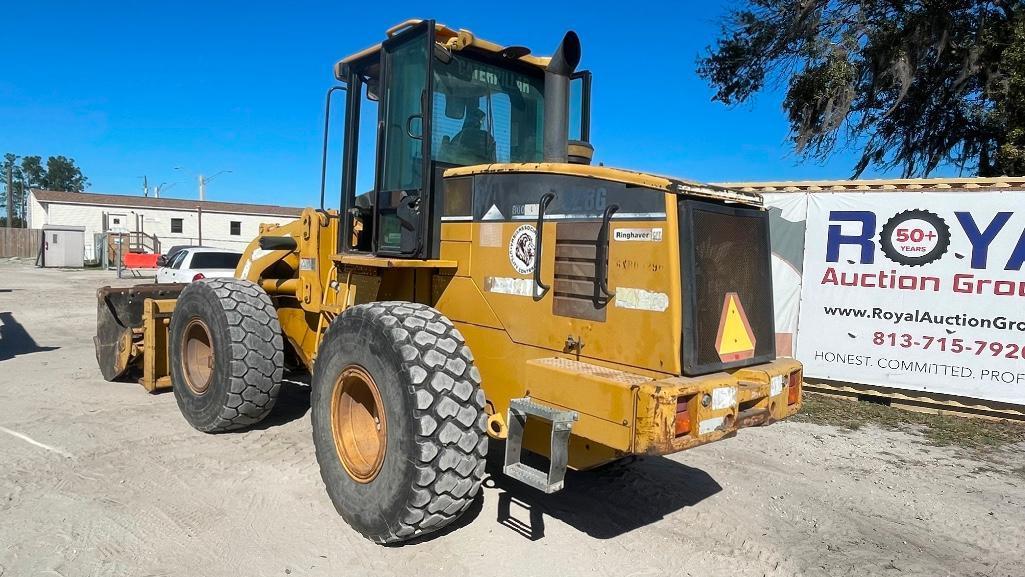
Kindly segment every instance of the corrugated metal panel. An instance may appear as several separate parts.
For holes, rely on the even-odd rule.
[[[918,191],[972,190],[1015,189],[1025,189],[1025,177],[996,177],[990,178],[974,177],[972,178],[931,178],[909,179],[878,179],[795,181],[737,182],[718,183],[717,186],[748,192],[766,193],[771,192],[792,192],[887,191],[901,190]]]
[[[217,212],[233,214],[298,217],[303,212],[301,208],[272,205],[221,202],[166,198],[56,191],[32,190],[31,193],[38,202],[45,203],[94,205],[101,206],[116,206],[130,208],[153,208],[193,210],[198,206],[205,212]]]

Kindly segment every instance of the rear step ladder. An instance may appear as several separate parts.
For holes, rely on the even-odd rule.
[[[510,477],[549,494],[563,489],[568,460],[568,445],[572,427],[578,416],[576,412],[560,410],[534,402],[529,398],[511,399],[509,408],[508,431],[503,472]],[[551,435],[550,468],[548,472],[527,465],[521,461],[523,434],[528,416],[551,422],[552,427]]]

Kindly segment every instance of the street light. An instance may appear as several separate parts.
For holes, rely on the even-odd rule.
[[[205,192],[206,184],[219,175],[232,172],[232,170],[222,170],[209,177],[205,177],[202,173],[198,175],[199,191],[199,200],[201,201],[205,200]],[[184,170],[184,167],[179,166],[174,168],[176,170]]]
[[[154,187],[155,198],[159,198],[161,193],[172,188],[178,182],[166,183],[168,182],[163,182],[158,185]]]
[[[209,177],[204,177],[201,173],[199,176],[199,198],[202,202],[205,198],[205,190],[206,184],[221,174],[230,173],[233,171],[229,170],[222,170]]]

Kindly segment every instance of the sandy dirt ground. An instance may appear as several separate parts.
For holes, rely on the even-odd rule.
[[[646,458],[568,477],[566,490],[548,497],[502,477],[492,462],[483,494],[460,523],[438,536],[399,547],[381,547],[364,540],[337,516],[322,486],[311,439],[307,388],[290,385],[271,418],[251,431],[210,436],[192,430],[179,414],[172,394],[149,395],[137,384],[103,382],[96,367],[91,339],[95,320],[95,288],[113,282],[109,272],[44,270],[4,261],[0,271],[0,576],[117,576],[418,575],[812,576],[916,575],[927,576],[1025,576],[1025,480],[1021,445],[1009,448],[1001,461],[980,460],[955,447],[928,447],[920,436],[868,427],[855,431],[795,421],[741,433],[738,438],[665,458]]]

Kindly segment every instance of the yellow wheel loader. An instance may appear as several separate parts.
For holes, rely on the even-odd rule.
[[[327,129],[332,94],[345,94],[340,210],[331,210],[319,209],[306,209],[298,220],[282,226],[265,226],[243,254],[234,279],[206,279],[187,285],[152,285],[100,290],[96,352],[105,379],[136,377],[150,392],[170,387],[187,422],[202,432],[230,431],[256,423],[272,411],[285,369],[310,371],[313,438],[326,490],[344,520],[369,539],[383,543],[403,541],[437,530],[459,517],[480,491],[489,439],[504,441],[504,474],[548,494],[562,488],[567,469],[585,470],[631,455],[665,455],[735,435],[740,428],[770,424],[794,414],[801,406],[801,364],[776,357],[767,213],[759,195],[590,163],[590,73],[577,70],[581,46],[570,31],[551,57],[537,57],[524,47],[499,45],[431,21],[412,20],[389,29],[385,41],[339,61],[333,70],[340,84],[327,92]]]

